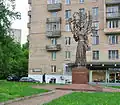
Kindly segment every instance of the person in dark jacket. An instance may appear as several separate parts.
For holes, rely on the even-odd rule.
[[[43,83],[46,83],[45,77],[46,75],[46,73],[44,73],[42,79],[43,77]]]

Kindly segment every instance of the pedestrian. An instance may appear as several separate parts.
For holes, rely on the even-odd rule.
[[[44,73],[43,76],[43,83],[46,83],[46,78],[45,80],[46,73]]]

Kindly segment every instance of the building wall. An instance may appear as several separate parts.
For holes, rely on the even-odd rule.
[[[21,44],[21,29],[11,29],[11,34],[10,34],[12,38],[13,38],[15,42],[17,42]]]
[[[70,9],[72,14],[77,11],[81,8],[85,8],[86,11],[92,11],[93,6],[94,7],[98,7],[99,15],[98,14],[99,29],[99,37],[100,37],[99,41],[100,41],[98,45],[92,45],[92,38],[90,34],[89,37],[89,43],[91,47],[91,51],[87,51],[87,61],[90,62],[119,62],[120,59],[116,60],[109,60],[108,57],[108,50],[118,50],[120,49],[120,37],[118,32],[118,37],[119,35],[118,41],[119,43],[116,45],[109,45],[108,42],[108,37],[105,33],[105,31],[109,32],[109,29],[107,28],[106,27],[106,9],[105,0],[85,0],[85,2],[80,4],[79,1],[80,0],[71,0],[71,4],[70,5],[66,5],[65,2],[65,0],[61,0],[62,7],[62,11],[58,11],[58,13],[57,17],[61,17],[61,37],[59,38],[57,38],[57,43],[60,44],[61,44],[61,50],[57,52],[56,59],[54,62],[51,58],[51,52],[47,52],[46,47],[46,45],[51,45],[51,39],[47,37],[46,36],[46,19],[51,17],[52,16],[50,12],[48,12],[47,7],[47,0],[31,0],[31,4],[30,4],[32,8],[30,16],[31,18],[29,30],[29,44],[30,42],[29,51],[29,68],[28,73],[29,71],[29,76],[36,75],[40,76],[44,73],[46,73],[50,75],[62,75],[65,69],[64,70],[64,65],[68,63],[74,63],[75,61],[75,57],[77,44],[72,37],[72,33],[70,32],[66,32],[65,29],[66,20],[65,17],[65,10],[69,10]],[[94,51],[95,50],[99,50],[99,60],[93,60],[92,57],[92,51]],[[65,44],[65,37],[67,37],[68,36],[72,38],[71,43],[71,45],[67,46]],[[70,51],[71,53],[71,58],[66,60],[65,57],[65,51]],[[54,73],[51,72],[51,65],[56,65],[57,69],[58,70]],[[33,69],[40,69],[36,72],[33,72]],[[110,31],[115,31],[116,29],[111,29]],[[120,51],[119,50],[119,55],[120,55]],[[117,30],[120,30],[120,29],[117,29]]]

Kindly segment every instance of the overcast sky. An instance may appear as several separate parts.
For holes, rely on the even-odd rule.
[[[28,19],[28,11],[29,9],[28,0],[16,0],[16,11],[20,12],[21,14],[21,20],[16,20],[12,26],[12,28],[19,29],[23,30],[22,31],[22,40],[21,38],[22,42],[21,40],[22,44],[26,42],[27,40],[28,31],[27,27]]]

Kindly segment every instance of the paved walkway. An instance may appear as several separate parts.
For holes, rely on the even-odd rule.
[[[54,99],[56,99],[64,95],[71,93],[73,91],[56,90],[55,89],[55,93],[54,93],[47,95],[36,97],[33,98],[20,101],[11,103],[12,104],[5,104],[8,105],[44,105],[42,104],[47,103],[53,100]]]
[[[70,88],[75,88],[73,89],[77,88],[80,89],[78,88],[82,89],[87,89],[91,87],[88,85],[78,85],[72,84],[74,85],[40,85],[32,87],[34,88],[39,88],[43,89],[54,90],[54,92],[48,94],[35,97],[19,101],[11,103],[12,104],[4,104],[7,105],[44,105],[42,104],[47,103],[51,101],[67,94],[69,94],[73,92],[70,90],[56,90],[56,88],[65,88],[63,87],[67,88],[65,87]],[[106,87],[108,88],[102,88],[102,91],[109,92],[120,92],[120,89],[114,89],[110,88]],[[88,90],[84,90],[86,91]]]

